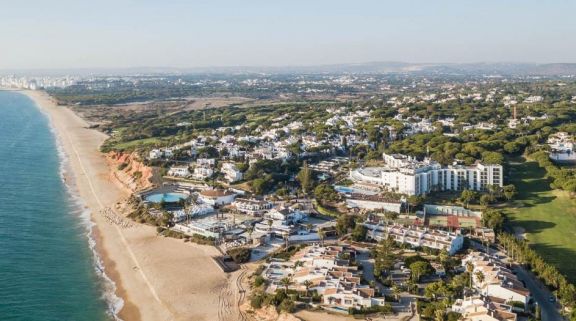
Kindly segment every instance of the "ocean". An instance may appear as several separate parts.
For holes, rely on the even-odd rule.
[[[67,187],[63,179],[65,159],[59,149],[47,118],[27,96],[14,92],[0,91],[0,320],[45,321],[96,321],[113,320],[105,294],[110,287],[101,275],[97,260],[91,248],[89,214],[84,210],[79,201]]]

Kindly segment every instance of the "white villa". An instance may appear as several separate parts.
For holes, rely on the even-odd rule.
[[[221,172],[225,175],[225,179],[230,183],[233,183],[238,181],[242,179],[243,175],[241,171],[239,170],[238,169],[234,163],[223,163],[221,168]]]
[[[273,203],[263,200],[250,199],[238,198],[232,204],[238,211],[247,214],[258,217],[263,215],[266,212],[273,208]]]
[[[167,173],[168,176],[177,177],[187,177],[191,175],[188,166],[172,166]]]
[[[556,162],[561,163],[576,163],[576,157],[574,140],[573,136],[565,132],[559,132],[554,134],[549,137],[547,142],[551,150],[549,154],[550,159]]]
[[[418,161],[414,157],[396,154],[383,154],[386,167],[368,167],[351,170],[350,177],[353,181],[372,184],[382,186],[391,191],[411,195],[419,195],[428,193],[432,191],[473,189],[471,190],[483,190],[489,185],[503,186],[503,169],[501,165],[487,165],[479,163],[472,166],[455,165],[444,167],[437,163],[430,160]]]
[[[214,171],[212,168],[206,167],[195,167],[193,173],[193,178],[200,180],[203,180],[212,177],[214,173]]]

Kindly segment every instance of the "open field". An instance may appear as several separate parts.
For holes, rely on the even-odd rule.
[[[514,228],[519,226],[525,229],[527,238],[538,253],[547,261],[557,266],[560,271],[572,282],[576,282],[576,266],[573,262],[576,254],[576,200],[570,198],[569,194],[563,191],[551,190],[544,169],[539,168],[536,162],[528,161],[512,163],[510,167],[510,177],[511,183],[515,184],[519,192],[515,206],[510,208],[506,212]]]

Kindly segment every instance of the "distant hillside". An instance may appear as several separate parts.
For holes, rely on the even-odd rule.
[[[525,63],[418,63],[396,62],[368,62],[366,63],[335,64],[304,66],[237,66],[184,68],[166,67],[140,67],[116,69],[78,69],[56,70],[49,69],[39,70],[0,70],[0,74],[35,75],[91,75],[95,76],[110,75],[151,75],[174,74],[261,74],[297,73],[306,74],[337,74],[341,73],[362,74],[404,73],[478,75],[532,75],[553,76],[576,75],[576,63],[553,63],[547,64]]]

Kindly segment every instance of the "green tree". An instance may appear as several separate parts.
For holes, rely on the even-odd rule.
[[[466,208],[467,208],[470,202],[476,198],[476,192],[473,191],[468,189],[466,189],[462,191],[460,198],[461,200],[464,204]]]
[[[305,280],[302,284],[304,285],[306,292],[306,296],[310,295],[309,294],[309,288],[314,284],[309,280]]]
[[[476,280],[477,280],[479,284],[483,283],[485,279],[485,276],[483,272],[482,271],[478,271],[474,274],[476,278]]]
[[[430,263],[425,261],[419,261],[415,262],[410,265],[410,269],[412,274],[412,280],[416,282],[418,282],[422,276],[424,276],[430,273],[432,269]]]
[[[351,236],[354,241],[360,242],[365,240],[366,239],[367,229],[363,224],[356,224],[356,225],[353,231],[352,232]]]
[[[509,202],[511,200],[516,196],[517,192],[516,187],[512,184],[510,184],[503,187],[503,193],[505,197]]]
[[[498,231],[502,229],[504,221],[504,215],[501,211],[494,209],[487,209],[483,212],[482,217],[482,224],[486,227],[491,228]]]
[[[395,244],[392,238],[387,238],[380,241],[373,251],[373,255],[375,260],[374,267],[374,273],[376,277],[380,277],[384,273],[388,272],[392,269],[395,260],[397,256],[394,251],[395,251]]]
[[[487,164],[503,164],[504,160],[504,156],[500,153],[496,152],[487,151],[482,153],[482,161]]]
[[[474,270],[474,266],[469,260],[465,265],[467,273],[468,273],[469,277],[469,287],[472,288],[472,273]]]
[[[326,184],[319,184],[314,190],[314,197],[322,204],[326,201],[334,202],[340,200],[340,194],[336,191],[332,185]]]
[[[352,215],[342,214],[337,218],[336,226],[336,230],[339,236],[341,236],[347,234],[349,230],[354,228],[355,226],[355,219]]]
[[[305,161],[302,168],[298,174],[297,179],[301,185],[302,191],[306,194],[311,191],[313,185],[313,181],[312,172],[309,168],[306,161]]]
[[[284,287],[285,293],[287,294],[289,286],[292,285],[293,282],[292,282],[291,278],[287,277],[285,277],[280,280],[280,285]]]
[[[324,246],[324,240],[326,236],[326,232],[322,229],[319,229],[318,232],[318,236],[321,242],[321,246]]]
[[[479,202],[482,206],[486,206],[490,204],[493,200],[493,197],[491,195],[487,194],[484,194],[480,196]]]

